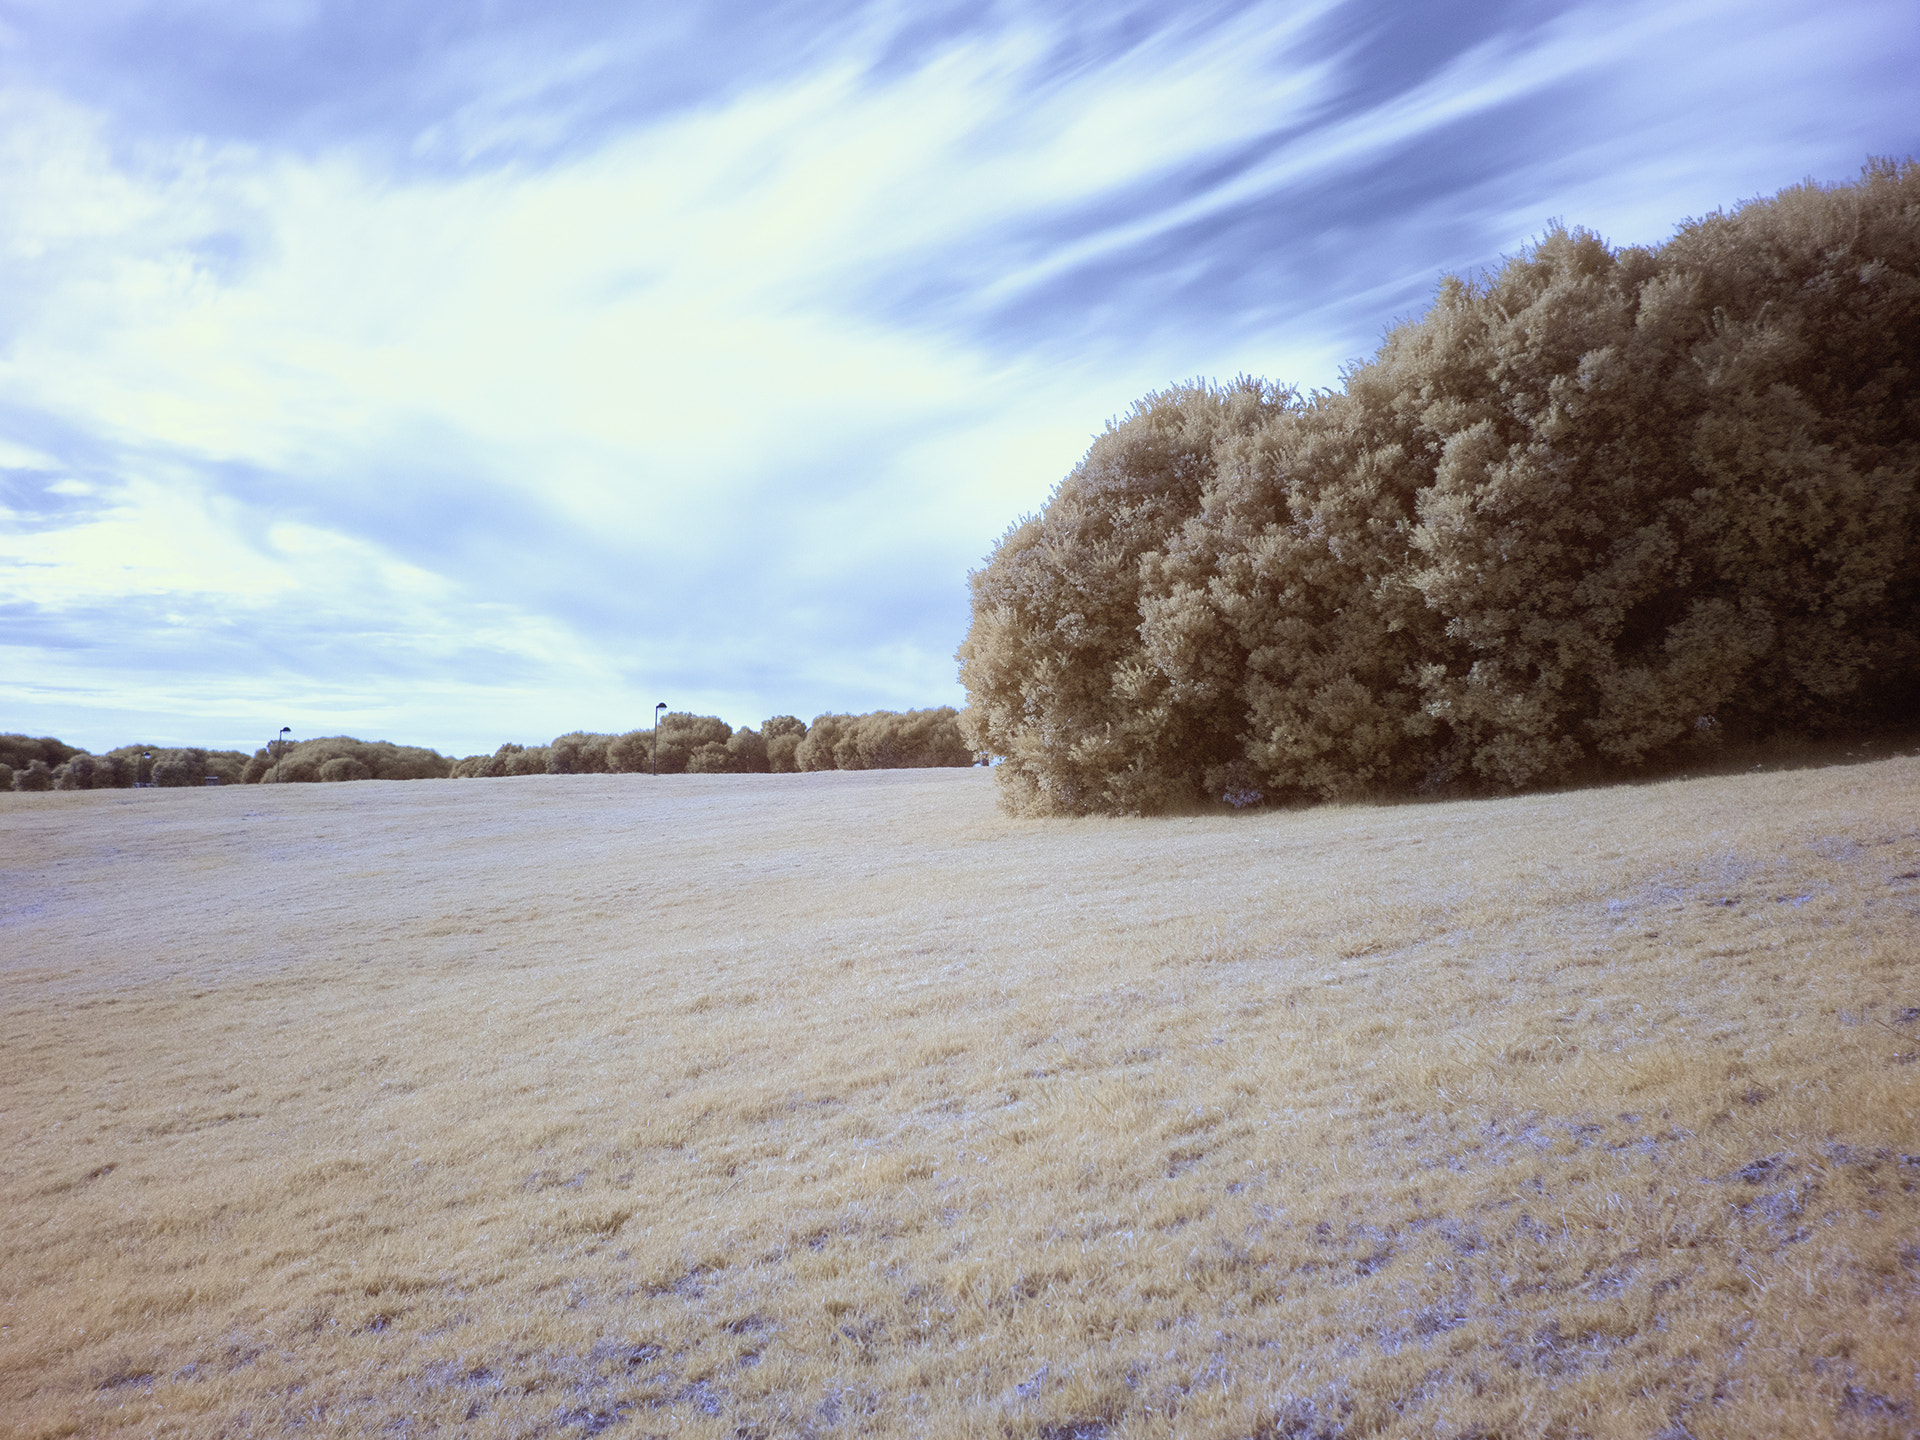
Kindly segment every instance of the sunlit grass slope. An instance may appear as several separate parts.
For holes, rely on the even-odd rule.
[[[1482,802],[1123,821],[1018,821],[997,816],[984,771],[612,777],[0,797],[0,1216],[0,1432],[24,1435],[533,1434],[1138,1436],[1909,1436],[1920,1426],[1920,758]]]

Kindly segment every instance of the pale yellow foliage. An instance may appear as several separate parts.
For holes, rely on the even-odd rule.
[[[1920,758],[1479,802],[1142,820],[1020,821],[996,815],[989,777],[969,770],[748,776],[541,776],[477,786],[394,784],[0,796],[0,1142],[0,1431],[10,1435],[615,1434],[1808,1436],[1908,1434],[1920,1421],[1920,981]]]

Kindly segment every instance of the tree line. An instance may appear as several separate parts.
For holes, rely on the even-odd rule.
[[[225,784],[340,782],[371,779],[478,778],[536,774],[651,773],[744,773],[794,773],[802,771],[969,766],[977,759],[961,737],[958,714],[951,706],[927,710],[820,715],[811,726],[786,714],[738,731],[717,717],[671,712],[659,722],[657,752],[652,728],[611,735],[575,731],[538,746],[505,744],[492,754],[452,759],[430,749],[340,736],[272,744],[253,752],[128,745],[97,756],[49,737],[0,734],[0,788],[20,791],[203,785],[211,778]]]
[[[902,712],[879,711],[861,715],[823,714],[807,724],[790,715],[773,716],[757,727],[734,729],[718,717],[671,712],[659,721],[657,739],[653,729],[639,729],[620,734],[573,732],[542,746],[503,745],[492,755],[469,756],[453,762],[451,772],[457,779],[548,773],[661,773],[793,773],[810,771],[971,766],[977,757],[961,735],[958,713],[950,707]]]
[[[51,737],[32,738],[19,734],[0,734],[0,790],[35,791],[129,788],[141,783],[172,787],[205,785],[208,777],[218,777],[222,783],[239,783],[248,758],[243,752],[133,744],[95,755]]]
[[[1672,763],[1728,740],[1865,731],[1912,723],[1920,697],[1920,165],[1873,161],[1853,185],[1805,185],[1682,225],[1665,245],[1613,249],[1585,230],[1558,228],[1484,280],[1445,279],[1427,313],[1390,331],[1372,360],[1349,369],[1337,390],[1306,394],[1256,378],[1149,394],[1099,436],[1039,513],[1014,524],[972,578],[972,623],[960,651],[967,743],[995,756],[1002,804],[1022,813],[1142,813],[1200,797],[1235,801],[1530,787]]]

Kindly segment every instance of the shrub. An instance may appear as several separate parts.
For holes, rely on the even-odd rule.
[[[77,753],[54,771],[56,788],[64,791],[85,790],[94,788],[96,765],[94,757],[84,753]]]
[[[704,746],[716,745],[724,749],[732,734],[732,727],[717,717],[692,715],[680,712],[670,712],[660,721],[658,742],[658,773],[665,775],[685,772],[693,755]],[[650,763],[640,768],[652,768]],[[711,760],[702,763],[712,765]]]
[[[549,748],[548,773],[565,774],[606,774],[612,767],[609,752],[615,738],[609,735],[574,732],[555,739]]]
[[[1010,757],[995,773],[1003,795],[1018,807],[1070,812],[1156,808],[1181,790],[1184,773],[1232,754],[1233,726],[1207,705],[1207,667],[1187,677],[1162,675],[1141,649],[1143,562],[1164,553],[1199,510],[1203,491],[1212,484],[1220,442],[1253,432],[1297,403],[1290,392],[1246,378],[1224,390],[1197,383],[1150,395],[1104,432],[1054,493],[1042,515],[1019,522],[1004,535],[986,569],[973,575],[973,624],[959,654],[971,705],[966,745]]]
[[[818,716],[794,751],[795,765],[802,770],[842,769],[846,770],[967,766],[974,764],[974,752],[960,731],[957,713],[950,706],[934,709],[904,712],[879,711],[857,716],[832,714]]]
[[[150,781],[154,786],[173,788],[202,786],[209,771],[207,751],[195,749],[174,749],[156,752],[150,772]]]
[[[1900,721],[1920,694],[1920,166],[1872,164],[1856,186],[1806,186],[1685,226],[1660,249],[1611,251],[1590,233],[1557,228],[1482,285],[1447,279],[1426,316],[1396,329],[1338,391],[1305,399],[1257,381],[1152,395],[1100,437],[1038,515],[1013,527],[973,579],[973,623],[960,651],[969,742],[1004,758],[995,775],[1010,809],[1065,813],[1148,811],[1197,794],[1336,796],[1457,784],[1504,790],[1673,760],[1718,737],[1811,734]]]
[[[735,731],[726,743],[729,770],[736,773],[767,773],[771,767],[767,741],[762,733],[748,726]]]
[[[0,791],[12,791],[15,787],[16,773],[11,765],[0,761]]]
[[[528,747],[510,741],[500,746],[492,756],[475,756],[467,757],[449,767],[450,773],[459,778],[488,778],[546,773],[551,756],[550,747]]]
[[[135,763],[118,751],[90,757],[93,763],[92,789],[127,788],[133,785]]]
[[[54,787],[53,770],[44,759],[34,758],[24,768],[13,771],[12,787],[15,791],[26,792],[51,791]]]
[[[700,745],[688,755],[685,765],[685,773],[712,774],[728,773],[731,769],[731,757],[727,744],[708,741]]]
[[[828,770],[837,768],[836,751],[838,743],[850,729],[852,717],[838,714],[824,714],[816,717],[809,728],[806,736],[795,749],[794,760],[796,768],[802,771]]]
[[[805,736],[785,732],[767,740],[768,768],[771,773],[794,773],[802,768],[798,762],[797,752]]]
[[[318,773],[321,782],[342,782],[364,780],[373,778],[371,767],[352,755],[337,755],[319,764]]]
[[[52,737],[29,738],[21,733],[0,734],[0,763],[15,771],[27,770],[35,759],[45,762],[50,769],[64,764],[81,750]]]
[[[503,774],[510,776],[527,776],[547,773],[551,756],[550,747],[516,747],[507,756]]]
[[[109,768],[116,786],[131,787],[137,782],[149,780],[150,762],[145,757],[162,758],[166,753],[165,748],[148,743],[117,747],[102,756],[96,756],[96,789],[101,785],[100,773]]]
[[[652,746],[652,730],[632,730],[610,740],[607,752],[609,769],[617,773],[646,773],[651,769]]]
[[[364,773],[337,772],[346,778],[395,780],[445,777],[454,772],[452,763],[433,750],[381,741],[369,742],[346,736],[314,738],[289,745],[276,757],[277,746],[269,746],[249,758],[234,752],[222,752],[209,759],[215,768],[208,773],[221,773],[226,783],[314,783],[335,777],[321,773],[336,759],[352,759]]]
[[[807,732],[807,725],[791,715],[781,715],[768,718],[759,729],[767,750],[767,769],[773,773],[792,773],[801,768],[796,759],[796,753]]]

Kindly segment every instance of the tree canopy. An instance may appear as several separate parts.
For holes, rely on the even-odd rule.
[[[1911,718],[1920,684],[1920,165],[1876,161],[1850,186],[1807,185],[1684,225],[1665,246],[1613,250],[1588,231],[1557,227],[1483,281],[1444,280],[1428,313],[1391,331],[1373,359],[1348,371],[1339,390],[1306,395],[1259,379],[1181,385],[1146,397],[1099,437],[1038,514],[1015,523],[972,579],[972,625],[960,650],[967,744],[997,756],[1002,803],[1025,813],[1140,813],[1193,797],[1337,797],[1461,786],[1505,790],[1653,764],[1729,738],[1870,728]]]

